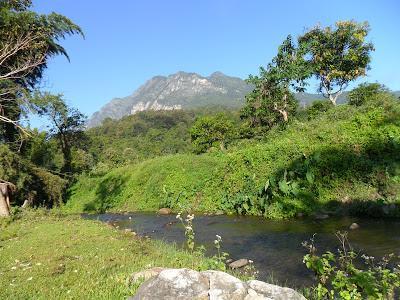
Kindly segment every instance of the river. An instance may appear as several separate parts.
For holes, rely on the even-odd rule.
[[[281,221],[269,220],[257,217],[229,216],[196,216],[194,220],[194,229],[196,233],[196,243],[204,245],[208,249],[213,249],[213,243],[216,233],[222,237],[222,250],[228,252],[233,259],[247,258],[253,260],[259,274],[259,280],[271,281],[271,277],[281,284],[293,287],[300,287],[311,284],[314,275],[304,267],[302,260],[307,250],[300,244],[304,241],[309,240],[315,233],[316,246],[319,252],[329,250],[333,252],[337,251],[338,241],[334,232],[341,231],[349,231],[349,238],[352,246],[357,252],[364,253],[377,258],[389,253],[400,255],[400,220],[363,219],[347,217],[333,217],[323,220],[318,220],[307,218]],[[114,214],[109,213],[96,215],[84,215],[85,218],[94,219],[111,223],[123,230],[128,228],[134,230],[137,234],[181,245],[185,242],[183,225],[172,215],[162,216],[150,213]],[[349,227],[355,221],[361,228],[354,230],[349,230]],[[208,254],[213,254],[211,250]]]

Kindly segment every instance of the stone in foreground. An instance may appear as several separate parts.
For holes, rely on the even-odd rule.
[[[189,299],[208,299],[209,281],[207,277],[199,272],[188,269],[167,269],[157,274],[159,275],[143,283],[138,290],[135,296],[130,299],[137,300],[147,300],[160,299],[170,300],[174,299],[178,300]]]
[[[303,296],[294,290],[289,288],[282,287],[255,280],[244,282],[233,276],[223,272],[217,271],[207,271],[199,272],[188,269],[164,269],[157,275],[143,283],[137,291],[136,295],[130,298],[132,300],[156,300],[160,299],[171,300],[201,299],[220,300],[276,300],[306,300]]]

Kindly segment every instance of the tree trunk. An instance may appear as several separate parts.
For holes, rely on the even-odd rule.
[[[225,145],[224,141],[220,141],[220,149],[221,151],[225,151]]]
[[[0,183],[0,217],[6,217],[10,216],[10,210],[9,193],[8,184],[4,183]]]
[[[283,116],[284,122],[288,122],[288,112],[284,110],[279,110],[279,113]]]
[[[338,95],[333,96],[332,94],[329,94],[329,99],[334,106],[336,106],[336,102]]]

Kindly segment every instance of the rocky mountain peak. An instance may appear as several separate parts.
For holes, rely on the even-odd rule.
[[[156,76],[150,79],[135,91],[132,95],[122,98],[113,99],[98,111],[92,115],[88,122],[88,127],[94,127],[100,125],[103,120],[107,118],[118,119],[126,115],[148,110],[164,110],[187,109],[211,105],[217,105],[235,108],[241,106],[244,100],[244,96],[250,91],[250,87],[241,79],[225,75],[221,72],[214,72],[208,78],[195,73],[181,71],[167,76]]]

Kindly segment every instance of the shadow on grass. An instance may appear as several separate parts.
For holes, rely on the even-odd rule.
[[[124,190],[127,179],[127,176],[113,175],[109,175],[101,181],[97,186],[95,194],[95,199],[88,203],[84,207],[84,212],[93,212],[104,213],[115,205],[116,199],[122,192]]]

